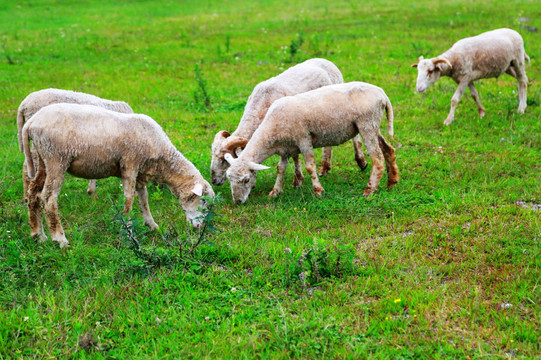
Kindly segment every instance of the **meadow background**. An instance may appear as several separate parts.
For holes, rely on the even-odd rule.
[[[381,1],[266,0],[134,1],[0,1],[0,359],[19,358],[245,358],[540,358],[540,305],[541,101],[541,31],[541,2],[533,0]],[[135,111],[149,115],[161,124],[174,143],[210,182],[210,145],[217,130],[234,131],[254,85],[312,56],[328,58],[340,68],[346,81],[365,81],[384,88],[395,110],[395,137],[389,141],[395,147],[401,180],[392,191],[383,187],[369,199],[361,197],[371,166],[363,173],[356,167],[350,143],[336,147],[331,174],[321,179],[326,192],[322,198],[314,198],[308,176],[300,189],[291,188],[293,168],[289,166],[283,193],[277,200],[266,197],[274,184],[276,156],[265,162],[274,169],[261,173],[246,206],[233,206],[228,183],[215,189],[224,200],[216,207],[218,233],[209,235],[190,253],[199,235],[188,228],[179,204],[166,188],[149,185],[151,210],[161,230],[139,235],[143,252],[138,252],[122,230],[115,207],[123,203],[119,179],[98,180],[98,200],[88,199],[85,180],[67,176],[59,202],[61,216],[71,248],[62,251],[52,242],[37,244],[31,239],[22,191],[21,166],[24,161],[16,140],[16,110],[28,93],[50,87],[81,91],[130,103]],[[517,116],[516,81],[509,76],[479,81],[476,85],[488,114],[481,120],[468,91],[459,104],[452,127],[442,126],[456,85],[446,77],[422,94],[415,94],[416,70],[410,67],[420,54],[431,58],[448,49],[456,40],[504,26],[521,32],[531,63],[526,69],[529,79],[527,113]]]

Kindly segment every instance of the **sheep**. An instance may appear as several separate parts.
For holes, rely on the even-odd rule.
[[[113,101],[100,98],[96,96],[84,93],[52,88],[37,91],[30,94],[22,101],[18,109],[17,116],[18,140],[20,152],[24,152],[22,138],[22,129],[26,121],[32,117],[35,113],[45,106],[56,103],[66,103],[85,104],[98,106],[117,112],[132,114],[133,110],[128,104],[122,101]],[[96,180],[90,179],[87,192],[90,196],[94,196],[96,188]],[[25,166],[23,164],[23,183],[27,183],[24,179],[26,176]],[[24,191],[26,198],[26,188]]]
[[[77,177],[96,179],[105,178],[113,176],[121,178],[125,199],[124,214],[128,214],[132,206],[136,190],[145,223],[151,229],[159,228],[150,214],[146,185],[150,180],[166,184],[179,200],[189,222],[196,228],[201,225],[201,210],[206,206],[202,196],[214,197],[213,189],[191,162],[186,159],[173,145],[160,126],[150,117],[140,114],[124,114],[89,105],[60,103],[47,106],[38,111],[24,126],[22,130],[23,145],[29,179],[27,184],[29,217],[32,236],[42,241],[46,240],[41,217],[42,205],[44,209],[52,239],[62,247],[69,246],[60,222],[58,211],[58,197],[66,172]],[[29,142],[31,138],[39,165],[36,173]]]
[[[518,113],[523,114],[526,108],[527,86],[527,78],[524,67],[525,61],[529,63],[530,59],[525,52],[522,36],[514,30],[504,28],[483,33],[477,36],[466,38],[458,41],[447,51],[433,59],[425,59],[420,55],[418,62],[411,66],[418,68],[417,87],[417,92],[422,93],[432,84],[439,80],[440,76],[449,76],[459,85],[452,98],[450,111],[443,125],[449,125],[453,122],[455,110],[466,88],[470,89],[471,96],[477,104],[479,117],[484,118],[485,110],[480,101],[478,93],[474,85],[474,81],[479,79],[497,77],[505,72],[518,80],[518,96],[519,100]]]
[[[385,158],[388,175],[388,188],[392,187],[400,180],[393,147],[386,142],[379,129],[383,112],[387,111],[388,128],[389,134],[393,135],[393,113],[391,103],[383,90],[373,85],[361,82],[330,85],[304,93],[281,98],[272,104],[263,121],[239,157],[235,159],[231,154],[226,154],[225,158],[231,165],[225,174],[230,182],[234,203],[245,203],[256,181],[256,172],[270,168],[260,163],[276,153],[280,156],[275,184],[268,197],[276,197],[281,193],[284,173],[288,163],[288,158],[302,153],[305,160],[305,166],[311,177],[315,195],[320,196],[324,190],[319,181],[314,160],[314,148],[338,145],[360,134],[371,158],[373,167],[369,182],[364,192],[364,196],[369,196],[378,188],[383,169],[383,158]]]
[[[224,130],[217,133],[214,139],[211,150],[212,154],[211,165],[211,180],[213,184],[219,186],[225,182],[225,173],[230,164],[223,158],[228,152],[236,157],[245,146],[261,123],[270,106],[275,100],[288,95],[293,95],[311,90],[327,85],[343,83],[343,78],[339,69],[330,61],[318,58],[314,58],[292,67],[277,76],[260,83],[255,87],[247,102],[243,115],[236,130],[231,134]],[[367,165],[362,149],[362,145],[359,137],[354,137],[353,142],[357,164],[364,170]],[[324,175],[329,171],[331,166],[332,148],[328,147],[324,149],[320,174]],[[295,177],[293,183],[294,188],[300,186],[304,178],[298,156],[293,156],[295,167]]]

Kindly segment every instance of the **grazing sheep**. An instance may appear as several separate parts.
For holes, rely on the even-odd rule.
[[[150,213],[146,185],[150,180],[166,184],[180,201],[188,220],[195,228],[201,225],[200,208],[206,206],[200,196],[215,196],[211,186],[203,178],[200,173],[173,145],[160,126],[148,116],[139,114],[122,114],[91,105],[67,104],[54,104],[43,108],[34,115],[23,127],[22,136],[29,177],[28,190],[29,219],[32,236],[46,240],[41,217],[41,207],[43,203],[46,217],[53,241],[59,242],[60,247],[69,246],[60,223],[57,201],[66,172],[78,177],[90,179],[99,179],[113,176],[121,178],[125,199],[124,213],[128,214],[132,207],[135,191],[137,191],[141,208],[146,225],[153,229],[158,227]],[[32,138],[33,150],[37,155],[39,165],[36,175],[29,142]]]
[[[20,152],[24,152],[22,140],[22,129],[26,121],[42,108],[48,105],[58,103],[69,103],[95,105],[110,110],[130,114],[134,112],[129,105],[122,101],[113,101],[100,98],[96,96],[84,93],[66,90],[50,88],[37,91],[30,94],[22,101],[18,109],[17,116],[18,140]],[[90,196],[95,195],[96,186],[96,182],[93,178],[89,183],[87,191]],[[26,166],[23,164],[23,183],[26,176]],[[26,199],[26,188],[24,191]]]
[[[531,61],[525,52],[522,37],[516,31],[504,28],[483,33],[477,36],[463,39],[458,41],[447,51],[435,58],[425,59],[421,56],[418,63],[411,65],[418,68],[417,91],[422,93],[442,76],[449,76],[459,85],[451,100],[451,108],[444,124],[449,125],[453,122],[455,110],[466,88],[470,89],[471,95],[477,105],[480,118],[484,117],[485,110],[481,103],[476,89],[473,82],[478,79],[496,77],[506,72],[518,80],[518,96],[519,100],[518,113],[524,113],[527,105],[526,101],[527,95],[527,78],[524,67],[526,62]]]
[[[382,89],[370,84],[359,82],[352,82],[343,84],[331,85],[293,96],[283,97],[272,104],[265,118],[240,156],[236,159],[230,154],[226,154],[226,159],[231,165],[226,173],[231,185],[233,200],[237,203],[245,203],[256,180],[256,171],[269,168],[259,164],[274,154],[278,154],[280,158],[275,185],[269,196],[276,197],[281,193],[284,173],[288,163],[288,158],[302,153],[305,160],[306,168],[311,177],[315,195],[322,195],[323,189],[318,178],[315,165],[313,148],[340,145],[360,133],[372,160],[373,169],[364,196],[370,195],[377,190],[382,175],[384,157],[387,167],[389,188],[395,185],[399,179],[393,147],[385,141],[380,132],[381,119],[385,110],[387,111],[388,131],[392,136],[393,130],[393,115],[391,103]]]
[[[301,93],[328,85],[343,83],[343,78],[339,69],[330,61],[318,58],[314,58],[292,67],[277,76],[260,83],[255,87],[247,102],[243,115],[236,130],[231,134],[224,130],[217,133],[212,144],[211,180],[214,185],[222,185],[225,180],[225,174],[229,164],[224,157],[227,153],[237,157],[260,125],[267,111],[273,102],[282,97]],[[366,168],[367,164],[362,151],[362,145],[358,136],[353,141],[356,161],[362,169]],[[324,175],[329,171],[331,166],[332,148],[328,147],[324,149],[320,174]],[[300,186],[304,178],[298,156],[293,156],[295,167],[295,175],[293,186]]]

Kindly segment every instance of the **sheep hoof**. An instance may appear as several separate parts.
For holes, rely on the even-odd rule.
[[[387,188],[390,189],[394,187],[398,182],[398,179],[394,180],[389,180],[387,184]]]
[[[64,234],[60,234],[62,235],[53,235],[53,241],[58,243],[60,248],[63,249],[61,248],[69,247],[70,245],[70,244],[67,240]]]
[[[519,108],[518,110],[518,114],[524,114],[525,110],[525,106],[524,108]]]
[[[281,192],[280,190],[274,189],[268,194],[269,198],[274,198],[278,197],[278,196]]]
[[[356,159],[357,164],[361,170],[362,171],[364,171],[368,166],[368,162],[367,164],[366,160],[362,159],[363,160],[359,159]]]
[[[452,118],[448,118],[444,121],[444,125],[448,126],[452,123],[454,119]]]
[[[319,197],[323,195],[324,189],[321,187],[314,187],[313,190],[315,195]]]
[[[327,175],[331,168],[330,165],[326,164],[323,164],[319,173],[318,176],[322,177]]]
[[[159,229],[159,226],[154,222],[149,222],[147,223],[146,221],[145,225],[152,231]]]
[[[46,241],[47,241],[47,237],[43,230],[39,233],[33,233],[31,234],[32,238],[36,240],[38,243],[42,243]]]
[[[485,109],[479,109],[479,118],[483,118],[485,115]]]
[[[301,186],[303,182],[304,178],[303,176],[298,176],[296,174],[293,180],[292,185],[295,188],[297,188]]]
[[[363,195],[365,197],[367,197],[373,194],[375,191],[374,189],[367,187],[364,192]]]

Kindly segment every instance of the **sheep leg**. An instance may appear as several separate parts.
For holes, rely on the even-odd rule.
[[[324,190],[319,180],[317,173],[317,168],[315,162],[314,152],[312,146],[299,147],[303,155],[305,162],[305,166],[307,170],[311,177],[313,188],[314,194],[317,196],[321,196]]]
[[[513,64],[511,64],[505,72],[516,79],[517,79],[517,74],[514,69]]]
[[[293,183],[292,184],[294,188],[299,187],[303,184],[304,176],[302,172],[302,166],[300,160],[299,155],[294,155],[293,158],[295,170]]]
[[[517,70],[518,90],[519,105],[518,109],[518,113],[520,114],[524,113],[527,106],[527,85],[528,79],[524,67],[524,60],[520,59],[513,63],[516,63],[515,69]]]
[[[137,182],[136,187],[137,194],[139,198],[139,203],[146,226],[147,226],[152,230],[158,229],[159,227],[152,217],[149,206],[148,199],[148,193],[147,189],[146,184]]]
[[[368,165],[368,164],[365,158],[364,153],[362,149],[362,143],[360,137],[360,135],[356,135],[352,140],[353,148],[354,146],[355,159],[357,163],[357,164],[362,171],[364,171]]]
[[[89,182],[87,190],[87,194],[92,198],[97,199],[96,190],[96,180],[94,179],[90,180],[89,181]]]
[[[59,244],[61,249],[70,245],[65,236],[61,223],[58,211],[58,198],[62,185],[65,176],[65,172],[67,167],[63,164],[52,162],[50,164],[46,164],[46,176],[42,192],[40,197],[44,207],[45,215],[51,235],[53,241]]]
[[[321,169],[319,173],[319,176],[326,176],[331,168],[332,158],[332,154],[333,150],[332,147],[325,147],[324,149],[323,147],[322,162]]]
[[[25,197],[27,201],[30,229],[31,227],[31,236],[41,242],[46,241],[47,237],[44,231],[42,217],[42,208],[40,199],[40,195],[42,191],[46,177],[45,166],[40,158],[38,170],[34,178],[32,180],[27,176],[26,167],[23,172],[23,179],[25,182],[26,193]],[[22,166],[26,166],[26,164]]]
[[[476,103],[478,108],[479,117],[482,118],[485,116],[485,109],[482,105],[477,91],[474,85],[473,81],[468,84],[469,90],[470,88],[470,93],[472,97]]]
[[[277,166],[277,176],[275,184],[272,191],[269,193],[269,197],[274,198],[278,196],[282,191],[283,187],[283,180],[285,172],[286,169],[289,163],[288,162],[288,157],[281,156],[279,162]]]
[[[127,217],[132,209],[135,193],[135,189],[136,185],[135,176],[127,176],[123,173],[122,180],[123,191],[125,198],[125,202],[123,214]]]
[[[391,145],[387,143],[381,134],[379,134],[378,137],[380,149],[382,150],[385,161],[386,166],[388,175],[388,180],[387,187],[390,188],[394,187],[399,180],[398,168],[396,164],[396,158],[394,149]]]
[[[463,81],[459,83],[458,87],[453,96],[451,100],[451,108],[449,113],[448,116],[444,122],[444,125],[449,125],[453,122],[455,110],[461,98],[462,97],[466,87],[468,85],[469,81]]]
[[[372,170],[369,181],[365,190],[363,194],[366,197],[374,193],[377,189],[379,185],[383,172],[384,167],[383,165],[384,161],[384,157],[380,148],[380,144],[378,142],[378,138],[377,133],[380,131],[377,129],[370,129],[368,130],[362,130],[361,133],[362,137],[367,149],[367,151],[372,161]],[[362,129],[361,124],[357,125],[359,129]],[[398,174],[393,172],[393,176],[398,176]],[[394,180],[398,181],[396,177],[390,179]]]

